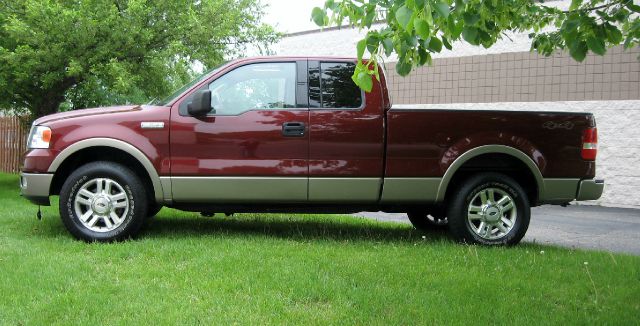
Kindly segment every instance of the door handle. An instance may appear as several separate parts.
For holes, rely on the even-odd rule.
[[[305,124],[302,122],[288,122],[283,124],[282,128],[282,132],[283,136],[288,137],[303,137],[305,132]]]

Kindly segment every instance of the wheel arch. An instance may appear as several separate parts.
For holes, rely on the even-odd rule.
[[[132,168],[136,171],[144,174],[145,183],[152,187],[153,193],[153,198],[158,203],[164,203],[164,190],[159,175],[151,162],[143,152],[134,146],[123,141],[110,138],[92,138],[77,142],[69,146],[59,153],[49,167],[48,172],[54,174],[54,178],[51,185],[50,193],[54,194],[59,188],[74,166],[81,163],[87,163],[96,159],[89,159],[85,156],[94,154],[102,148],[106,150],[109,154],[117,154],[115,155],[103,155],[99,156],[100,160],[112,161],[122,163],[128,163],[133,164]]]
[[[538,199],[543,198],[544,190],[544,180],[541,171],[534,161],[525,153],[513,147],[502,145],[483,145],[467,151],[454,160],[452,164],[447,169],[439,185],[436,202],[442,202],[444,201],[452,181],[462,167],[473,159],[486,155],[506,155],[523,164],[527,167],[528,171],[535,182],[536,189],[535,193]]]

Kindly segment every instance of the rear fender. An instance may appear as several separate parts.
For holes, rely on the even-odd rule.
[[[436,202],[443,202],[448,186],[456,172],[468,161],[473,158],[485,154],[504,154],[509,155],[523,162],[529,169],[535,178],[538,194],[538,198],[543,198],[544,190],[544,181],[542,173],[546,164],[543,154],[532,144],[528,141],[518,136],[500,133],[492,137],[486,137],[490,135],[485,134],[480,137],[483,141],[491,140],[495,143],[488,143],[481,144],[473,139],[477,137],[467,137],[453,145],[445,152],[440,162],[440,167],[444,172],[443,177],[438,188]]]

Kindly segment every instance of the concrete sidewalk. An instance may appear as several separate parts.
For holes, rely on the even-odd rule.
[[[640,255],[640,209],[614,208],[606,207],[581,205],[564,207],[556,206],[544,206],[533,208],[529,229],[523,241],[533,243],[558,245],[564,247],[602,250]],[[406,214],[374,212],[362,212],[355,215],[383,221],[392,221],[404,223],[409,223]]]

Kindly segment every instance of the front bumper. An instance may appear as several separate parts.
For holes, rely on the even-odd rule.
[[[54,174],[49,174],[21,173],[20,180],[21,195],[35,204],[45,206],[50,206],[50,202],[49,198],[50,192],[50,188]]]
[[[597,180],[592,179],[588,180],[582,180],[579,185],[576,200],[580,201],[585,200],[595,200],[600,198],[603,192],[604,186],[604,180]]]

